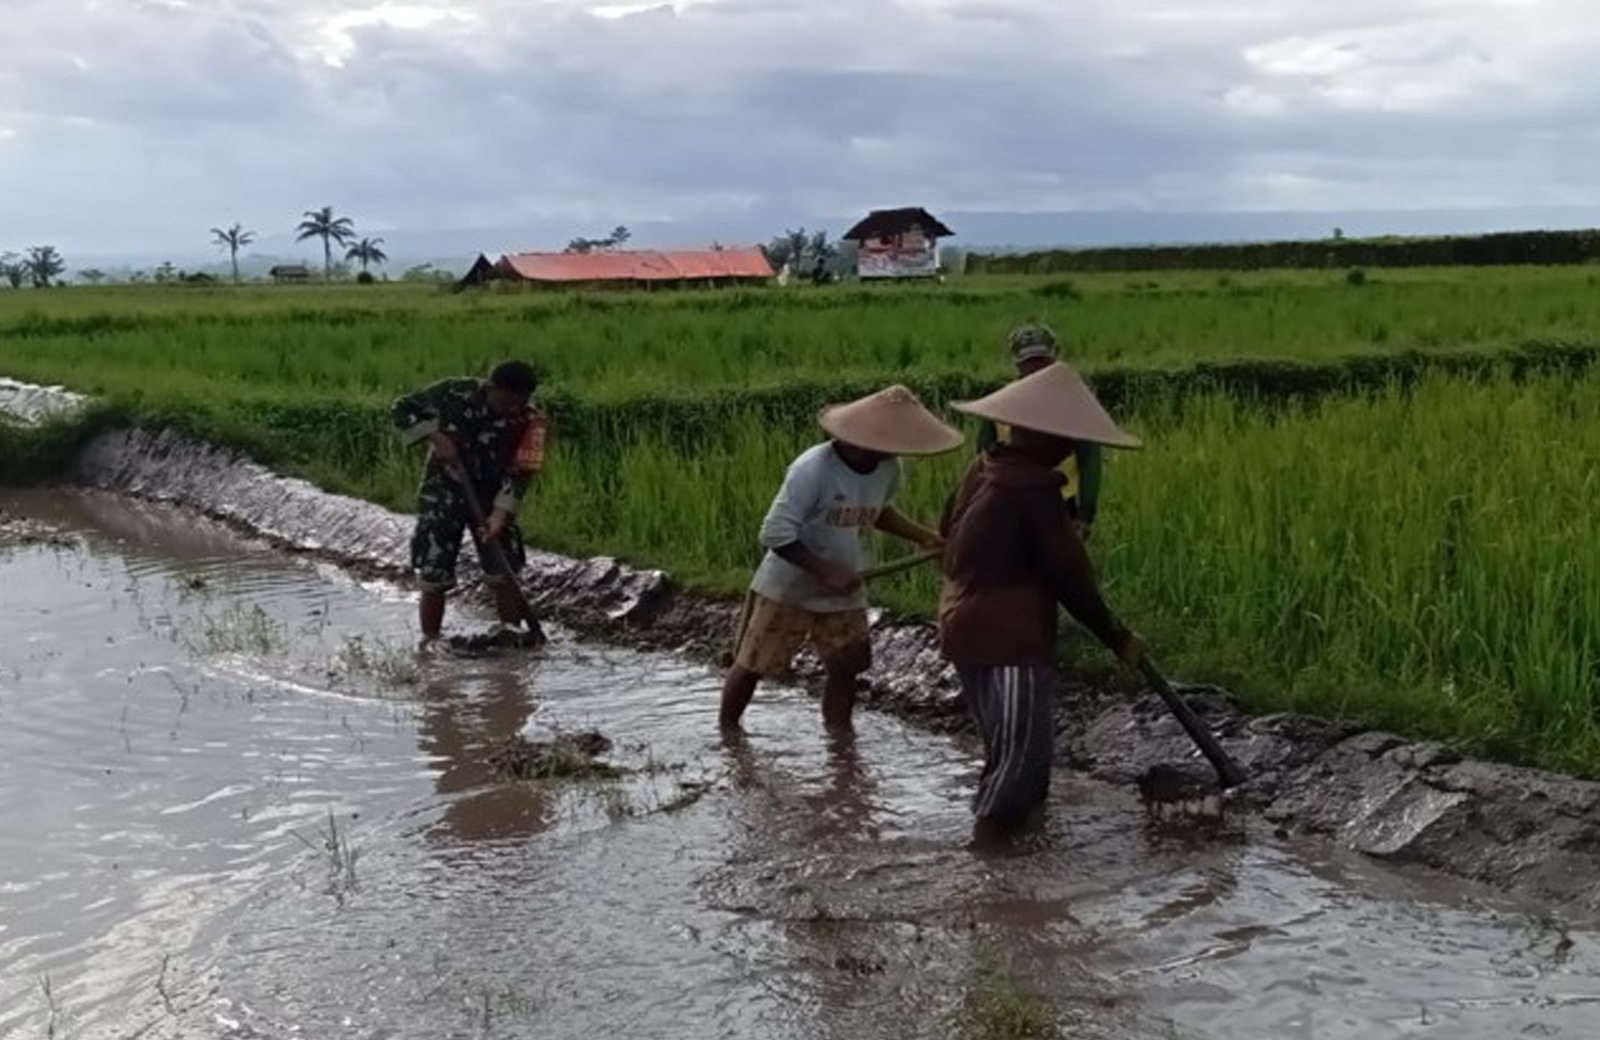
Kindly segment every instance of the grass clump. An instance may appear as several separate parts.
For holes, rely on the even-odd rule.
[[[1019,986],[1010,978],[992,966],[986,966],[979,973],[974,985],[968,989],[962,1009],[952,1024],[952,1033],[967,1040],[1054,1040],[1061,1036],[1054,1008],[1041,996]]]
[[[302,844],[322,858],[326,871],[325,891],[342,905],[345,899],[359,890],[358,864],[361,851],[350,843],[348,830],[341,831],[331,807],[327,814],[327,828],[318,829],[315,842],[296,831],[291,832]]]
[[[526,781],[567,780],[572,781],[614,780],[624,775],[623,770],[601,759],[613,747],[610,739],[596,731],[557,733],[548,741],[530,741],[519,735],[510,739],[490,755],[489,762],[492,770],[502,778]]]
[[[184,638],[191,653],[209,655],[237,654],[264,657],[280,652],[288,645],[286,627],[258,605],[232,602],[216,613],[206,612],[200,617],[198,631]]]
[[[422,681],[423,673],[415,653],[403,647],[396,646],[382,640],[368,640],[365,636],[357,635],[348,638],[340,648],[335,658],[335,668],[347,675],[368,674],[385,686],[400,687],[414,687]]]

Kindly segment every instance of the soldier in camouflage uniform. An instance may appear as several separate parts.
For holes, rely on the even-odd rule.
[[[450,471],[457,466],[471,483],[480,502],[492,504],[485,529],[472,531],[480,550],[483,539],[497,539],[510,566],[519,572],[527,559],[516,517],[534,475],[542,469],[548,421],[530,402],[538,381],[532,369],[522,362],[506,362],[494,368],[487,381],[470,378],[447,379],[394,401],[392,417],[407,444],[427,443],[430,450],[418,496],[417,520],[411,547],[411,563],[421,586],[420,622],[424,641],[436,640],[441,633],[447,593],[454,587],[463,534],[473,525],[467,496]],[[501,621],[514,626],[522,619],[507,575],[488,575]]]
[[[1089,538],[1095,521],[1102,482],[1103,466],[1101,445],[1083,440],[1058,468],[1064,479],[1062,496],[1067,505],[1068,514],[1084,540]],[[1017,327],[1009,336],[1008,345],[1020,380],[1057,361],[1060,354],[1060,344],[1056,334],[1047,326],[1036,322]],[[980,425],[977,437],[977,447],[981,453],[997,442],[1009,442],[1011,430],[984,418]]]

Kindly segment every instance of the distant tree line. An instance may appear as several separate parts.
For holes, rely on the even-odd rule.
[[[826,230],[811,232],[802,227],[785,231],[760,248],[773,268],[780,271],[787,265],[793,275],[820,281],[834,280],[854,269],[856,258],[855,243],[830,241]]]
[[[570,254],[586,254],[597,251],[602,252],[619,248],[631,239],[631,233],[626,226],[618,225],[607,237],[596,239],[577,237],[571,240],[564,251]]]
[[[1502,232],[1474,236],[1347,238],[1339,231],[1330,239],[1250,243],[1096,248],[1007,254],[970,252],[965,263],[967,274],[1044,274],[1074,272],[1149,270],[1383,267],[1524,265],[1572,265],[1600,259],[1600,230],[1584,230]]]
[[[24,254],[9,252],[0,253],[0,284],[13,289],[20,289],[27,285],[37,288],[47,288],[55,285],[66,270],[66,263],[55,247],[46,245],[30,247]]]
[[[388,258],[381,248],[382,238],[357,238],[353,221],[350,217],[336,216],[332,206],[325,206],[320,209],[304,212],[304,218],[297,227],[297,241],[321,239],[324,249],[324,281],[331,281],[333,272],[332,248],[335,243],[346,249],[344,260],[360,262],[361,270],[357,280],[368,284],[374,280],[368,268],[370,264],[382,265]]]
[[[358,237],[351,217],[337,216],[330,205],[305,212],[296,229],[296,241],[321,240],[324,250],[324,279],[331,282],[336,268],[333,257],[335,245],[344,249],[343,260],[360,264],[359,282],[373,282],[370,266],[381,266],[388,261],[381,238]],[[60,284],[68,266],[54,246],[35,246],[23,254],[0,251],[0,287],[23,288],[26,284],[40,289]],[[159,284],[210,285],[218,280],[211,273],[179,271],[169,260],[152,270],[133,270],[123,277],[129,284]],[[257,234],[236,221],[231,226],[210,228],[212,244],[228,253],[233,282],[241,282],[239,252],[255,241]],[[113,279],[98,267],[77,271],[77,278],[87,285],[99,285]],[[436,280],[435,272],[413,269],[406,280]]]
[[[303,212],[303,219],[295,226],[296,242],[320,241],[324,251],[323,281],[349,276],[349,263],[361,265],[356,281],[373,282],[371,268],[388,262],[381,237],[359,237],[352,217],[338,215],[331,205]],[[830,240],[826,230],[809,231],[803,227],[787,230],[760,247],[775,270],[789,269],[791,276],[831,282],[852,272],[857,259],[855,243]],[[60,284],[68,266],[53,246],[40,246],[29,249],[26,254],[0,253],[0,286],[42,288]],[[76,271],[76,278],[88,286],[120,281],[130,284],[164,284],[203,285],[216,284],[217,276],[208,272],[179,270],[169,260],[153,269],[109,273],[94,267]],[[238,222],[209,229],[211,245],[226,253],[233,283],[243,281],[239,255],[257,240],[257,233]],[[575,237],[567,244],[566,253],[582,254],[620,249],[632,239],[630,229],[620,224],[602,238]],[[409,268],[400,278],[407,282],[451,282],[454,276],[427,264]],[[274,278],[283,269],[302,281],[307,273],[304,264],[285,264],[273,269]],[[713,243],[712,250],[724,249],[721,243]],[[342,261],[336,262],[337,250],[342,250]]]

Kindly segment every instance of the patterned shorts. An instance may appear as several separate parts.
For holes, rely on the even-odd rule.
[[[872,662],[867,612],[861,609],[821,613],[777,602],[752,592],[747,596],[735,636],[735,664],[764,678],[778,678],[788,673],[798,652],[808,642],[829,672],[857,675],[866,671]]]
[[[463,537],[472,525],[470,508],[460,486],[447,476],[430,474],[419,491],[417,519],[411,544],[411,564],[422,591],[447,592],[457,584],[457,568]],[[499,540],[500,547],[514,573],[522,570],[526,562],[526,553],[519,527],[512,521]],[[483,561],[488,584],[503,584],[507,576],[493,574],[487,561]]]

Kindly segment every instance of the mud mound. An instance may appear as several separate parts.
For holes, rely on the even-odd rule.
[[[489,656],[506,651],[535,650],[544,646],[547,639],[542,631],[497,627],[484,632],[467,635],[453,635],[446,638],[445,646],[450,653],[461,656]]]

